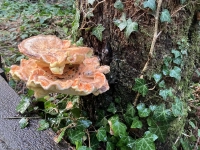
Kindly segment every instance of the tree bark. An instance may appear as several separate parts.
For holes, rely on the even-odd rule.
[[[172,149],[172,146],[181,135],[184,129],[185,122],[187,117],[187,104],[186,101],[188,96],[190,80],[195,68],[199,66],[200,61],[199,38],[198,31],[200,31],[200,27],[198,23],[200,19],[197,14],[200,9],[200,4],[198,1],[188,0],[185,4],[180,4],[180,0],[166,1],[163,0],[159,14],[165,9],[169,10],[171,17],[171,23],[162,23],[159,19],[158,26],[158,33],[160,33],[156,40],[153,52],[153,57],[149,57],[149,53],[151,46],[155,30],[155,12],[143,7],[143,3],[141,0],[136,6],[137,0],[122,1],[124,5],[124,9],[121,11],[115,8],[114,7],[115,0],[106,0],[98,4],[96,1],[92,6],[85,1],[79,0],[79,9],[81,12],[81,20],[80,24],[81,28],[81,35],[84,39],[84,43],[89,46],[94,48],[95,54],[99,56],[102,64],[110,65],[111,71],[107,76],[110,87],[109,91],[97,97],[92,96],[84,97],[83,105],[88,107],[89,115],[91,120],[95,120],[96,109],[107,109],[110,103],[116,101],[116,99],[120,99],[121,101],[120,105],[125,107],[128,102],[134,103],[134,102],[138,93],[132,90],[135,82],[135,78],[143,77],[148,83],[149,90],[154,86],[153,80],[152,78],[153,74],[160,72],[163,64],[163,58],[167,55],[171,55],[171,50],[178,47],[177,42],[184,38],[189,42],[188,55],[184,59],[184,64],[181,76],[181,80],[177,85],[174,80],[169,79],[167,84],[173,87],[176,91],[177,96],[179,96],[184,103],[184,110],[186,113],[180,120],[177,119],[171,123],[171,126],[168,131],[168,136],[165,143],[157,143],[157,149]],[[125,37],[124,30],[120,31],[118,27],[114,24],[113,20],[121,17],[122,13],[126,13],[126,19],[130,18],[139,24],[139,28],[137,32],[133,32],[128,39]],[[144,102],[146,105],[163,103],[164,102],[161,97],[159,99],[158,91],[154,89],[145,97],[139,96],[137,103]],[[82,28],[91,28],[98,24],[102,24],[104,28],[102,41],[100,41],[92,34],[91,30],[85,30]],[[95,8],[93,11],[94,17],[90,17],[85,20],[84,16],[90,6],[90,8]],[[150,60],[147,69],[143,74],[142,71],[149,58]]]

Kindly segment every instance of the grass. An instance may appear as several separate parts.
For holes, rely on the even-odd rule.
[[[44,34],[55,35],[61,38],[71,38],[71,24],[74,18],[75,8],[74,0],[62,1],[57,1],[57,3],[50,4],[44,1],[40,1],[35,3],[33,3],[24,0],[18,1],[3,0],[0,4],[0,49],[1,49],[0,54],[3,58],[6,66],[10,66],[11,64],[18,63],[21,58],[25,58],[18,52],[17,45],[24,39],[36,35],[40,34]]]

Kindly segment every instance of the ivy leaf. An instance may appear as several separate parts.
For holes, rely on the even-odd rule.
[[[143,103],[139,103],[137,106],[138,111],[141,111],[145,109],[145,104]]]
[[[174,49],[170,52],[174,54],[175,58],[180,57],[178,56],[182,56],[181,55],[180,51]]]
[[[61,131],[59,135],[56,137],[54,139],[55,142],[58,143],[61,141],[64,135],[67,128],[68,127],[65,127],[60,130]]]
[[[125,121],[128,126],[131,126],[133,118],[132,116],[124,114],[123,116]]]
[[[138,23],[136,22],[132,22],[131,18],[130,17],[127,21],[127,24],[125,32],[125,37],[128,38],[133,31],[138,31]]]
[[[127,107],[125,115],[128,116],[128,115],[132,117],[135,115],[135,110],[132,104],[130,102],[127,106]]]
[[[114,136],[119,136],[126,135],[127,134],[126,130],[127,128],[125,124],[119,121],[119,120],[118,116],[115,116],[111,117],[108,121],[108,122],[110,126],[111,131],[112,131]]]
[[[200,70],[198,69],[194,72],[196,73],[199,78],[200,76]]]
[[[22,98],[16,108],[17,112],[19,112],[23,114],[30,105],[30,99],[27,97],[22,97]]]
[[[173,89],[171,87],[170,89],[166,89],[162,90],[159,91],[159,95],[165,100],[168,98],[166,97],[172,97],[173,95],[172,91]]]
[[[148,90],[147,86],[144,79],[136,78],[135,80],[135,84],[133,88],[133,90],[139,92],[141,94],[142,94],[143,97],[147,94]]]
[[[152,112],[156,109],[157,105],[150,105],[149,108]]]
[[[117,110],[114,103],[110,103],[109,107],[108,107],[107,111],[113,113],[114,115],[117,111]]]
[[[76,127],[78,129],[83,130],[89,127],[92,123],[90,120],[86,120],[82,119],[80,120],[78,120]]]
[[[39,128],[36,130],[40,131],[44,130],[48,128],[49,128],[49,123],[45,120],[40,120],[39,123]]]
[[[102,141],[106,142],[107,140],[106,130],[105,127],[100,127],[97,132],[96,136],[98,140],[98,141]]]
[[[73,116],[77,118],[80,117],[81,112],[80,108],[74,108],[70,110],[72,111],[70,112],[74,115]]]
[[[162,74],[154,74],[153,77],[156,83],[157,83],[161,80],[162,76]]]
[[[25,128],[28,124],[28,119],[23,117],[23,118],[20,119],[19,124],[21,129]]]
[[[124,136],[120,137],[120,139],[117,143],[118,148],[119,147],[122,147],[126,145],[129,147],[128,144],[129,144],[133,142],[133,138],[129,136]],[[127,149],[127,148],[126,147],[126,149]]]
[[[165,88],[166,87],[165,82],[164,80],[163,80],[159,82],[158,86],[161,88]]]
[[[171,16],[168,10],[166,9],[164,9],[161,13],[160,17],[160,21],[163,22],[171,22]]]
[[[164,61],[165,66],[169,67],[172,61],[172,58],[170,56],[166,56],[168,57],[165,57],[163,61]]]
[[[200,137],[200,129],[198,129],[198,137]]]
[[[96,28],[95,26],[92,30],[92,35],[96,36],[98,40],[102,41],[102,32],[106,29],[100,24],[98,24]]]
[[[83,38],[81,36],[77,42],[76,40],[76,45],[79,46],[83,46],[84,45],[83,42]]]
[[[74,19],[74,21],[72,23],[72,31],[71,29],[72,34],[74,37],[73,36],[74,40],[75,40],[77,33],[77,31],[79,27],[80,16],[80,12],[77,8],[76,10],[76,13]]]
[[[56,104],[55,104],[52,102],[48,100],[48,102],[47,100],[44,104],[46,114],[47,113],[53,115],[57,115],[58,113],[58,109],[55,107],[57,107]]]
[[[131,127],[132,128],[142,128],[142,123],[139,119],[138,117],[134,117],[133,120]]]
[[[169,124],[164,123],[162,124],[158,123],[154,120],[150,118],[149,119],[148,117],[147,122],[149,126],[148,128],[150,132],[157,135],[158,136],[158,140],[162,142],[165,142],[167,135],[167,131],[169,127]]]
[[[107,142],[106,145],[106,150],[114,150],[115,148],[114,144],[111,142]]]
[[[188,49],[181,49],[181,53],[184,55],[188,55],[187,50]]]
[[[137,108],[139,116],[140,117],[145,117],[149,116],[150,112],[151,112],[149,108],[146,108],[144,103],[139,103],[136,108]]]
[[[82,141],[75,141],[76,150],[77,149],[80,147],[82,147]]]
[[[176,66],[171,70],[170,69],[170,74],[169,72],[170,77],[173,77],[179,81],[181,80],[181,68],[180,68]]]
[[[99,127],[103,126],[106,126],[108,123],[108,121],[106,117],[105,118],[106,114],[105,116],[105,110],[98,109],[97,112],[98,119],[96,124],[94,125]]]
[[[181,65],[182,64],[182,60],[179,56],[178,58],[173,59],[173,63],[178,64],[176,65]]]
[[[170,109],[166,109],[165,104],[160,104],[162,105],[157,106],[153,113],[153,118],[155,121],[168,123],[170,121],[174,119],[173,115]]]
[[[114,2],[114,6],[116,9],[123,10],[124,8],[124,6],[122,2],[120,1],[122,0],[116,0],[115,4]]]
[[[89,8],[86,14],[86,16],[89,20],[91,16],[92,18],[94,16],[93,12],[93,8]]]
[[[108,123],[108,119],[107,121],[106,117],[103,118],[96,123],[96,126],[106,126]]]
[[[183,148],[183,150],[188,150],[193,149],[191,145],[191,144],[188,139],[185,139],[181,138],[180,141],[181,145]]]
[[[92,5],[93,5],[93,4],[95,0],[88,0],[88,3]]]
[[[92,133],[91,132],[90,137],[91,148],[95,150],[98,149],[99,145],[99,142],[96,136],[96,133]]]
[[[148,8],[147,7],[154,11],[156,10],[156,4],[155,0],[148,0],[143,3],[144,8]]]
[[[110,136],[108,140],[110,142],[116,144],[119,139],[119,137],[114,136]],[[121,135],[121,137],[122,137],[122,136]]]
[[[78,143],[82,143],[84,135],[85,135],[85,132],[81,130],[75,130],[72,129],[68,130],[67,134],[69,139],[72,144],[76,144],[78,141]]]
[[[139,111],[139,117],[143,118],[141,117],[145,117],[149,116],[150,112],[150,109],[148,108],[143,109],[145,110]]]
[[[28,88],[27,96],[30,97],[34,95],[34,91],[29,89]]]
[[[183,110],[183,105],[182,101],[178,98],[176,96],[175,101],[176,102],[172,104],[172,113],[173,113],[175,117],[182,116],[183,115],[183,111],[182,108]]]
[[[196,129],[196,125],[191,121],[189,121],[189,125],[194,129]]]
[[[183,4],[188,0],[180,0],[180,3]]]
[[[126,18],[126,14],[124,13],[122,13],[122,15],[119,20],[117,19],[118,20],[114,20],[114,24],[119,27],[120,31],[121,31],[126,28],[127,24]]]
[[[154,141],[158,138],[157,135],[153,134],[149,131],[146,131],[144,137],[142,138],[140,138],[135,141],[135,145],[136,145],[135,149],[140,150],[155,150],[155,148],[156,150],[155,145]]]
[[[197,77],[200,77],[200,69],[198,69],[194,72],[197,74]]]
[[[165,76],[169,74],[169,67],[165,65],[163,65],[162,70],[163,75],[165,75]]]
[[[127,23],[126,19],[125,21],[119,23],[118,26],[121,32],[125,27],[126,29]]]

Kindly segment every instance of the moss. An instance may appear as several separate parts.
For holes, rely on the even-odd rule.
[[[160,36],[157,40],[157,44],[155,46],[155,56],[153,60],[152,58],[151,64],[146,74],[146,79],[151,79],[153,74],[155,73],[159,73],[161,72],[163,57],[167,55],[171,55],[171,50],[173,49],[177,49],[178,45],[176,43],[182,39],[189,39],[187,40],[191,42],[189,47],[188,50],[188,57],[184,58],[184,65],[182,68],[182,77],[181,81],[177,84],[176,85],[173,81],[171,84],[175,90],[176,92],[177,90],[176,96],[180,97],[184,105],[183,109],[184,115],[180,118],[175,119],[174,121],[170,123],[170,127],[168,130],[168,135],[167,142],[165,142],[169,144],[166,146],[170,149],[171,149],[173,144],[174,144],[178,137],[180,137],[183,132],[187,117],[187,100],[189,96],[189,90],[190,92],[189,86],[191,79],[192,74],[194,71],[194,65],[195,63],[199,63],[199,58],[197,58],[197,52],[200,58],[199,52],[199,43],[200,39],[195,28],[193,28],[195,10],[196,10],[195,6],[191,3],[185,9],[185,11],[180,10],[177,15],[181,15],[185,17],[181,18],[177,18],[179,20],[176,20],[176,17],[171,19],[173,19],[173,20],[172,24],[165,27],[162,34]],[[192,33],[192,37],[188,37],[189,33]],[[164,41],[166,43],[161,43]],[[179,142],[177,142],[178,146]]]

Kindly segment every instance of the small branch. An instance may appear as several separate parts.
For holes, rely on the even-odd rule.
[[[191,137],[191,136],[184,133],[181,134],[187,137]]]
[[[158,37],[161,33],[160,31],[158,35],[157,31],[158,33],[158,26],[159,18],[159,14],[162,2],[162,0],[159,0],[158,3],[156,14],[155,19],[155,21],[154,34],[150,49],[148,59],[141,73],[142,74],[147,70],[149,63],[149,62],[151,59],[153,55],[155,44]]]
[[[105,0],[101,0],[103,1],[98,2],[93,9],[93,12],[95,10],[98,5],[104,2],[105,2]]]
[[[137,94],[134,101],[133,105],[136,107],[138,99],[139,99],[140,93],[137,93]]]
[[[41,119],[41,117],[6,117],[2,119],[20,119],[24,118],[33,119]]]
[[[189,4],[187,4],[183,6],[174,11],[171,16],[172,17],[179,11],[183,8],[187,6]]]
[[[85,12],[83,8],[83,4],[81,3],[81,8],[84,15],[83,15],[84,17],[83,17],[83,20],[81,26],[79,30],[82,30],[85,29],[85,26],[87,24],[86,18],[87,18],[87,14],[88,14],[88,12]],[[92,8],[92,10],[89,13],[93,12],[97,8],[98,5],[100,5],[101,3],[105,2],[105,0],[103,0],[97,3],[97,4],[94,6],[94,8]],[[86,10],[87,10],[87,7],[86,7]],[[86,6],[87,6],[87,5]],[[94,24],[95,24],[95,23]]]
[[[90,135],[87,129],[86,131],[88,138],[89,149],[91,146],[90,139]]]
[[[198,150],[198,144],[200,140],[200,138],[199,136],[196,142],[194,150]]]
[[[161,33],[161,30],[158,34],[158,30],[159,14],[162,2],[162,0],[158,0],[157,8],[156,13],[155,19],[154,34],[150,49],[147,62],[145,64],[141,72],[140,78],[143,79],[143,74],[147,69],[150,61],[153,56],[154,49],[156,41],[158,37]],[[140,95],[141,94],[137,93],[136,97],[133,103],[134,106],[136,106],[138,99]]]
[[[179,135],[174,144],[174,145],[179,141],[180,137]]]
[[[196,103],[200,102],[200,100],[187,100],[187,102],[192,103]]]

